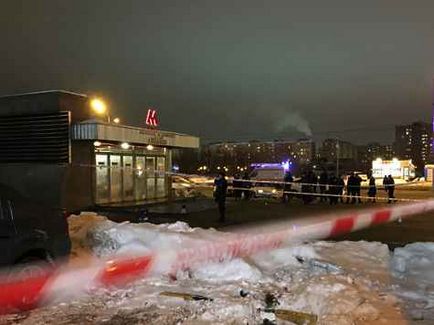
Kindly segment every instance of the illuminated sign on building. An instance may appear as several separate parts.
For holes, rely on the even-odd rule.
[[[382,178],[389,175],[397,179],[402,179],[406,180],[410,179],[415,176],[415,166],[413,165],[411,160],[399,160],[395,158],[391,160],[383,160],[380,158],[378,158],[372,162],[372,173],[375,178]]]
[[[151,109],[148,109],[146,118],[145,122],[147,126],[157,127],[158,125],[157,112],[155,109],[149,108]]]

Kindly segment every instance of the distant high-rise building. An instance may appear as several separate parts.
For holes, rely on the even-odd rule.
[[[358,153],[357,156],[358,163],[358,167],[363,170],[367,170],[371,169],[372,165],[372,161],[378,158],[385,160],[390,160],[394,157],[393,150],[393,145],[383,145],[376,142],[366,144],[357,146]]]
[[[356,170],[359,167],[357,163],[357,159],[358,153],[357,146],[347,141],[340,140],[335,138],[328,138],[323,141],[318,156],[320,165],[326,168],[336,168],[334,171],[341,173],[343,173]]]
[[[309,139],[302,139],[298,140],[286,140],[264,141],[232,142],[222,142],[205,145],[202,151],[203,155],[202,163],[208,166],[210,171],[214,171],[223,169],[231,173],[248,169],[251,163],[277,163],[289,160],[296,162],[297,166],[310,164],[315,156],[315,142]]]
[[[329,138],[324,140],[319,154],[320,158],[329,161],[335,161],[338,155],[340,159],[357,159],[357,147],[353,144],[349,142],[333,138]]]
[[[423,171],[424,165],[429,161],[431,149],[432,131],[431,124],[423,122],[415,122],[411,124],[395,126],[395,153],[399,159],[411,159],[419,172]]]

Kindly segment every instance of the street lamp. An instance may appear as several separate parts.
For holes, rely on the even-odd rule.
[[[97,114],[106,118],[108,123],[111,123],[111,118],[109,113],[108,112],[107,105],[103,99],[96,97],[90,100],[90,106],[93,112]],[[118,124],[120,123],[120,118],[117,117],[113,119],[113,123]]]
[[[98,98],[93,98],[90,103],[90,105],[93,111],[99,115],[103,115],[106,113],[107,109],[107,107],[104,101]]]

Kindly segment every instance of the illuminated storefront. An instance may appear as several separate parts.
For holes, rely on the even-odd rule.
[[[199,143],[198,138],[182,134],[164,131],[91,121],[75,124],[72,128],[72,139],[76,142],[82,141],[93,146],[94,155],[90,164],[95,166],[95,204],[101,204],[127,202],[140,202],[168,198],[170,187],[168,173],[171,169],[171,148],[196,148]]]
[[[415,177],[415,167],[411,160],[399,160],[395,158],[391,160],[383,160],[380,158],[378,158],[372,162],[372,173],[375,178],[382,178],[388,175],[392,175],[393,178],[407,180]]]

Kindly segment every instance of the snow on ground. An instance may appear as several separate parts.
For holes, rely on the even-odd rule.
[[[124,288],[109,291],[102,289],[69,302],[57,303],[22,315],[10,315],[0,319],[0,324],[195,324],[262,324],[264,317],[273,320],[275,315],[260,310],[266,307],[267,296],[274,297],[278,308],[304,312],[318,315],[320,324],[408,324],[412,322],[419,324],[434,322],[434,271],[434,243],[419,243],[396,249],[394,254],[390,253],[386,245],[373,242],[329,242],[319,241],[280,249],[250,257],[222,263],[205,265],[185,272],[178,272],[176,281],[165,275],[155,275]],[[71,263],[84,264],[94,255],[103,258],[118,254],[143,254],[154,250],[165,251],[198,245],[210,241],[215,241],[231,235],[211,229],[190,228],[187,224],[181,222],[159,225],[145,224],[114,223],[101,216],[87,213],[69,218],[73,250]],[[198,294],[213,299],[212,301],[194,301],[163,295],[167,291],[172,292]],[[290,324],[278,319],[276,324]]]
[[[418,319],[427,318],[434,319],[434,243],[412,243],[403,248],[396,248],[391,261],[391,267],[395,281],[394,286],[397,293],[406,303],[407,309],[411,310],[412,317]]]

